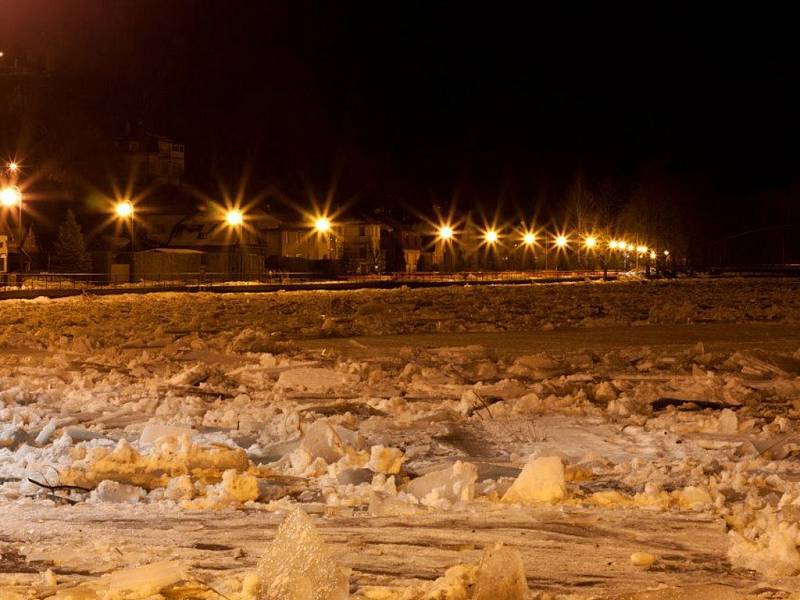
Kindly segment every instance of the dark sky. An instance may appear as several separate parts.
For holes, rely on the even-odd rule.
[[[763,191],[791,184],[797,176],[798,138],[797,48],[778,15],[726,14],[703,15],[677,9],[611,13],[606,7],[589,12],[575,4],[558,16],[529,5],[525,11],[501,4],[368,2],[228,2],[161,0],[0,0],[0,46],[17,44],[49,55],[62,72],[78,78],[85,103],[108,131],[134,119],[187,143],[189,178],[199,186],[215,179],[236,180],[247,166],[254,188],[275,185],[294,192],[306,181],[323,188],[337,174],[340,195],[367,198],[400,198],[424,206],[431,197],[446,200],[459,186],[488,201],[510,193],[516,203],[560,189],[580,170],[593,180],[633,181],[641,171],[654,163],[689,185],[701,180],[714,197],[708,207],[743,206]]]

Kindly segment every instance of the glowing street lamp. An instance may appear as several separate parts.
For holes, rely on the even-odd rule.
[[[0,205],[1,205],[7,208],[18,207],[18,234],[17,232],[20,255],[22,257],[22,239],[23,227],[22,223],[23,201],[22,193],[18,186],[12,185],[4,188],[0,189]]]
[[[22,202],[22,195],[20,189],[16,186],[13,185],[0,189],[0,204],[6,207],[21,206]]]
[[[487,243],[492,245],[498,242],[499,237],[497,231],[493,230],[489,230],[484,233],[484,238]]]
[[[19,170],[19,166],[17,162],[13,161],[12,161],[8,163],[8,171],[13,174],[17,173]]]
[[[115,206],[115,212],[118,217],[125,219],[132,218],[134,211],[133,204],[128,200],[118,202]]]
[[[562,249],[566,247],[568,242],[567,237],[563,235],[558,235],[555,239],[555,245],[560,249]]]
[[[640,245],[638,246],[637,247],[637,253],[641,255],[645,255],[648,251],[648,247],[644,245]]]
[[[525,245],[529,246],[533,246],[535,244],[536,238],[535,234],[532,232],[526,232],[523,237],[523,241]]]
[[[447,225],[443,225],[438,228],[438,235],[439,239],[443,241],[447,241],[451,240],[454,236],[454,232],[451,226]]]
[[[242,244],[242,229],[244,220],[244,216],[241,210],[233,208],[235,209],[229,209],[225,214],[225,221],[229,227],[238,232],[238,243]]]
[[[616,240],[611,240],[609,243],[609,248],[613,250],[615,250],[619,248],[621,243]]]
[[[314,228],[317,233],[328,233],[331,229],[331,222],[327,217],[321,216],[315,220],[314,224]]]
[[[593,236],[589,236],[584,239],[584,245],[588,250],[594,249],[597,245],[597,239]]]
[[[128,200],[121,200],[115,204],[114,211],[117,217],[122,220],[128,220],[130,228],[130,236],[131,252],[135,251],[134,208],[133,204]]]
[[[225,218],[227,224],[233,227],[238,227],[242,225],[244,220],[243,214],[240,210],[236,209],[232,209],[227,211]]]

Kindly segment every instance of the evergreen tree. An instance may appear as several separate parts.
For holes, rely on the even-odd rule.
[[[64,220],[59,228],[57,238],[54,245],[53,262],[54,268],[59,271],[80,273],[91,272],[91,258],[86,248],[86,244],[80,227],[72,210],[68,209]]]

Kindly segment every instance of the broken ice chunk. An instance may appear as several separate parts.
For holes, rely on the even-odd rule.
[[[298,508],[286,518],[279,528],[274,539],[260,560],[258,566],[260,585],[259,600],[347,600],[349,596],[349,569],[343,569],[335,563],[328,548],[306,513]]]
[[[501,542],[494,546],[486,549],[478,566],[475,588],[470,600],[524,600],[528,594],[528,589],[523,560],[518,550],[506,547]]]
[[[172,377],[169,381],[170,385],[183,386],[193,386],[207,379],[209,375],[208,370],[202,365],[198,364],[179,373]]]
[[[214,509],[239,506],[244,503],[256,500],[260,494],[258,479],[249,473],[240,473],[233,469],[224,471],[221,483],[207,486],[205,490],[205,497],[196,499],[186,507],[197,509]]]
[[[457,461],[451,466],[445,469],[434,471],[413,480],[407,485],[407,491],[426,505],[438,505],[443,501],[448,502],[471,501],[474,497],[474,489],[477,478],[477,468],[474,464]]]
[[[566,495],[565,472],[563,463],[559,457],[555,456],[537,458],[528,462],[520,474],[503,497],[501,501],[512,503],[527,503],[556,502],[563,499]]]
[[[35,439],[35,445],[41,446],[47,444],[55,431],[57,427],[57,418],[51,418],[47,424],[39,433]]]
[[[410,495],[406,494],[399,496],[392,495],[388,493],[379,491],[373,491],[370,495],[370,499],[368,509],[368,513],[372,516],[389,516],[410,515],[417,514],[425,510],[416,504],[417,499]]]
[[[24,429],[13,424],[0,425],[0,448],[9,448],[13,449],[29,440],[28,436]]]
[[[594,396],[596,401],[608,403],[616,399],[618,394],[616,388],[610,382],[604,381],[597,385],[594,390]]]
[[[332,369],[308,367],[301,367],[288,370],[280,374],[276,386],[280,388],[286,388],[298,390],[305,390],[315,392],[325,392],[354,382],[356,378],[354,376],[339,372]]]
[[[687,510],[701,510],[708,507],[712,503],[712,499],[708,491],[700,487],[694,486],[688,486],[683,489],[673,492],[677,499],[680,508]]]
[[[185,500],[191,500],[194,494],[194,486],[190,476],[186,475],[181,475],[183,476],[174,477],[169,480],[164,493],[164,498],[177,502]]]
[[[341,439],[335,430],[327,421],[320,419],[309,426],[305,428],[303,437],[301,443],[301,448],[314,458],[320,457],[330,464],[334,463],[340,459],[344,454],[344,448]]]
[[[401,450],[394,448],[385,447],[381,445],[376,445],[371,448],[370,458],[367,467],[373,471],[378,473],[395,474],[399,473],[405,457]]]
[[[735,566],[753,570],[771,577],[789,576],[794,575],[800,570],[800,555],[795,544],[798,534],[797,524],[778,523],[770,522],[765,532],[755,541],[750,541],[740,534],[734,531],[729,532],[729,544],[728,556],[731,563]]]
[[[68,427],[64,429],[64,433],[74,442],[87,441],[95,439],[105,438],[104,434],[77,427]]]
[[[633,566],[648,568],[654,564],[656,560],[656,556],[650,553],[644,552],[633,552],[630,557],[630,561]]]
[[[736,413],[730,409],[726,409],[722,410],[718,419],[718,429],[719,433],[728,434],[734,434],[738,433],[738,419]]]
[[[370,469],[354,469],[346,469],[337,474],[337,482],[344,485],[358,485],[363,483],[367,483],[372,481],[374,474]]]
[[[107,576],[109,592],[135,592],[137,597],[143,598],[156,594],[164,588],[186,579],[185,568],[180,563],[171,561],[161,561],[144,566],[116,571]]]
[[[145,490],[140,487],[117,482],[110,480],[102,480],[99,484],[90,494],[90,502],[128,503],[135,504],[142,500],[146,495]]]
[[[542,379],[556,376],[565,373],[566,370],[563,364],[546,355],[525,355],[516,359],[513,366],[508,369],[509,374],[520,377],[528,377],[534,379]]]
[[[167,437],[173,437],[178,438],[185,434],[190,438],[195,434],[191,428],[183,426],[167,425],[152,423],[148,423],[144,427],[138,441],[140,445],[149,444],[153,443],[162,438]]]

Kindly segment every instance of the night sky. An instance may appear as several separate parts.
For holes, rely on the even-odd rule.
[[[238,180],[247,171],[252,190],[275,187],[297,198],[307,186],[324,191],[335,179],[338,199],[355,198],[366,206],[448,204],[455,196],[462,206],[501,204],[508,211],[532,205],[550,212],[578,172],[594,183],[610,182],[621,191],[634,186],[644,172],[653,172],[696,195],[699,219],[716,223],[714,232],[736,232],[757,218],[766,225],[783,217],[756,210],[762,196],[791,188],[797,179],[800,98],[795,89],[797,51],[777,15],[701,15],[689,12],[584,10],[576,5],[563,14],[491,4],[469,9],[466,4],[150,1],[0,0],[0,46],[19,45],[50,57],[72,102],[106,134],[120,133],[126,121],[142,120],[148,127],[187,143],[187,180],[199,187]]]

